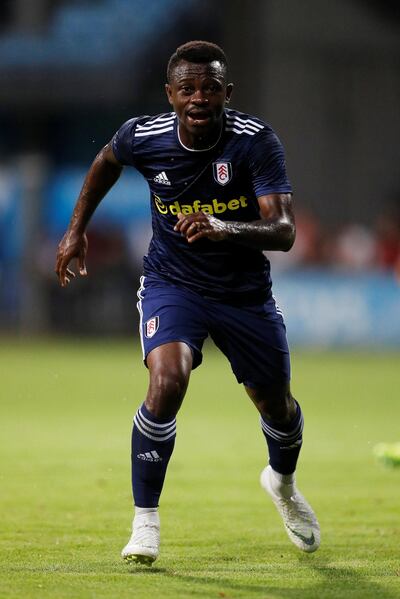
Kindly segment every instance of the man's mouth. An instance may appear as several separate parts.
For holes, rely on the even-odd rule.
[[[196,126],[200,126],[207,125],[211,119],[211,115],[209,111],[200,109],[194,109],[187,112],[187,118],[190,125]]]

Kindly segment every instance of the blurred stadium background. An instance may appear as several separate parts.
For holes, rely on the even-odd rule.
[[[59,289],[53,272],[56,246],[65,229],[85,173],[94,156],[126,118],[169,110],[163,91],[166,61],[177,45],[191,39],[210,39],[225,47],[231,66],[231,78],[236,84],[232,106],[269,120],[285,144],[289,173],[295,190],[298,236],[292,253],[271,256],[275,293],[286,314],[290,343],[303,346],[400,347],[400,178],[398,148],[400,133],[400,8],[395,0],[333,0],[329,2],[281,0],[222,0],[218,3],[208,0],[2,0],[0,10],[0,332],[13,335],[136,335],[136,289],[142,258],[150,237],[150,215],[147,186],[138,174],[128,169],[98,210],[90,226],[89,279],[77,281],[66,290]]]

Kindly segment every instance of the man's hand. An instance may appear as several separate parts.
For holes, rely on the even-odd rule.
[[[292,204],[291,193],[271,194],[257,198],[260,209],[260,219],[252,221],[223,221],[202,212],[198,212],[186,216],[178,212],[178,221],[173,230],[180,232],[190,244],[202,238],[207,238],[213,241],[220,241],[225,240],[247,246],[257,250],[289,251],[294,243],[296,230]]]
[[[183,215],[182,213],[178,213],[178,221],[173,229],[179,232],[185,237],[190,244],[200,239],[205,237],[213,241],[220,241],[225,239],[227,235],[227,230],[226,223],[210,215],[200,212],[188,215]]]
[[[77,262],[79,274],[83,277],[87,275],[85,260],[88,246],[88,242],[86,234],[75,234],[67,230],[58,247],[55,271],[57,274],[61,286],[64,287],[77,275],[68,267],[71,260],[75,258]]]

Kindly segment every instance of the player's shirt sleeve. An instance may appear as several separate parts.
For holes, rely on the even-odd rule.
[[[276,193],[292,193],[292,188],[286,172],[285,156],[283,147],[277,135],[270,129],[267,128],[260,131],[254,138],[248,155],[251,180],[256,197]]]
[[[138,119],[136,118],[132,118],[125,122],[115,134],[112,139],[112,146],[113,152],[117,160],[123,165],[128,165],[135,166],[134,145],[134,139],[135,129]]]

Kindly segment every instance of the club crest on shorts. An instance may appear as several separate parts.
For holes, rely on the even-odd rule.
[[[159,316],[157,316],[150,318],[145,324],[145,336],[148,338],[152,338],[157,331],[159,327]]]
[[[232,178],[232,166],[230,162],[214,162],[213,165],[213,173],[215,181],[221,185],[226,185]]]

